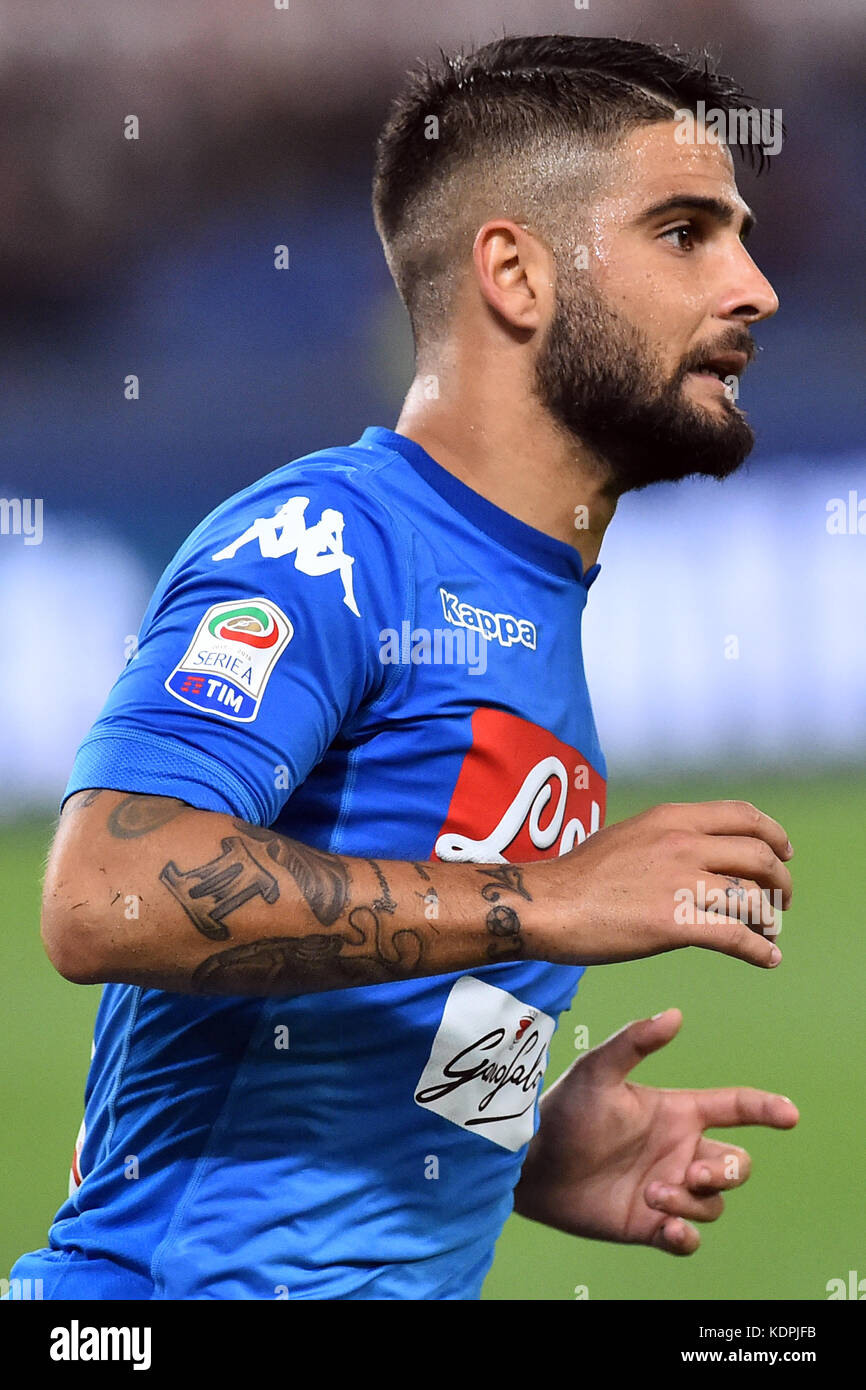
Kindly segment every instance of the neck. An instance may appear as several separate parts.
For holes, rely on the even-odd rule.
[[[575,548],[585,570],[596,562],[604,534],[616,508],[616,498],[610,494],[606,471],[598,460],[560,428],[534,395],[522,389],[519,379],[508,383],[508,371],[496,372],[494,382],[472,361],[461,362],[461,354],[453,346],[433,363],[418,368],[396,426],[396,431],[415,441],[441,466],[498,507],[531,526]],[[437,394],[431,400],[433,380]]]

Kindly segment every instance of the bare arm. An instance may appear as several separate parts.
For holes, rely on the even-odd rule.
[[[523,958],[585,965],[631,959],[695,943],[766,967],[773,964],[771,942],[742,922],[722,917],[710,925],[684,926],[674,920],[674,892],[703,872],[712,884],[731,872],[790,897],[790,876],[784,864],[786,835],[780,826],[746,803],[724,802],[659,807],[598,833],[562,858],[519,865],[385,861],[330,854],[223,814],[195,809],[174,798],[96,790],[76,794],[66,803],[50,858],[43,897],[42,935],[49,957],[63,976],[80,983],[117,981],[182,993],[273,995],[313,992],[460,971]]]
[[[43,939],[52,962],[64,975],[81,983],[120,981],[178,992],[264,995],[319,991],[450,972],[530,954],[521,912],[532,904],[520,866],[387,862],[323,853],[297,841],[222,814],[197,810],[176,799],[103,790],[79,793],[66,803],[49,863],[43,902]]]

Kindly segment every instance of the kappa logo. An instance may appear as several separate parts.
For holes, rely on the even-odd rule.
[[[527,619],[518,618],[508,613],[494,613],[461,601],[458,597],[440,586],[439,591],[446,621],[456,626],[476,630],[489,641],[494,639],[506,648],[517,642],[532,650],[537,648],[537,630],[534,624]]]
[[[282,610],[268,599],[257,597],[244,602],[225,602],[214,605],[205,613],[188,648],[165,682],[166,690],[178,700],[197,709],[238,722],[251,722],[256,718],[265,688],[276,663],[293,636],[293,626]]]
[[[253,541],[258,541],[261,555],[266,558],[280,558],[295,553],[295,569],[305,574],[313,576],[339,571],[344,590],[343,601],[357,617],[360,613],[354,596],[352,570],[355,558],[343,551],[342,535],[345,523],[342,512],[331,508],[324,509],[318,522],[308,527],[304,516],[311,498],[303,496],[295,496],[277,508],[271,518],[258,518],[233,542],[211,556],[215,562],[233,558],[239,549]]]

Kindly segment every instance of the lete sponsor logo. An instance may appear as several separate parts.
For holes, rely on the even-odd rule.
[[[526,1004],[508,992],[471,976],[464,976],[451,988],[433,1045],[414,1097],[416,1104],[514,1153],[531,1140],[535,1126],[535,1109],[548,1059],[548,1049],[555,1025],[554,1019],[544,1012]]]
[[[479,707],[472,716],[472,746],[466,751],[446,818],[434,843],[434,856],[442,860],[485,863],[520,862],[563,855],[600,828],[604,821],[606,781],[577,749],[555,738],[549,731],[512,713]]]
[[[165,682],[165,687],[175,698],[192,707],[237,722],[250,722],[256,718],[264,691],[277,660],[293,636],[292,624],[280,608],[267,599],[259,597],[244,601],[225,602],[211,606],[204,615],[184,655]]]

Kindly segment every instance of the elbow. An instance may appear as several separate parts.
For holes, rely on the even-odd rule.
[[[44,949],[52,965],[64,979],[74,984],[85,985],[101,983],[105,978],[94,932],[75,920],[75,907],[62,912],[55,906],[44,903],[41,921],[41,937]],[[77,910],[86,911],[87,903],[82,903]]]

